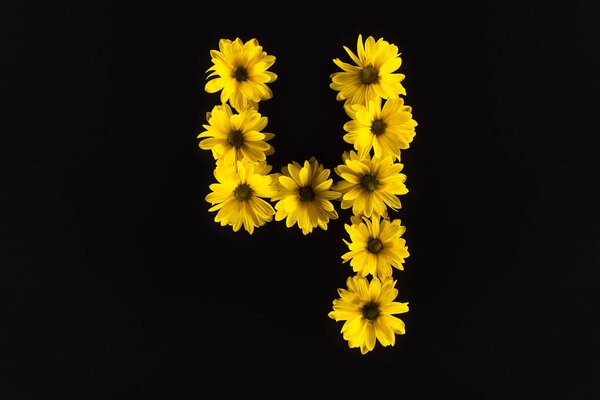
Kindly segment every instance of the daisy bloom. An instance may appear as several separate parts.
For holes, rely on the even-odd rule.
[[[211,150],[215,159],[219,160],[219,164],[232,165],[237,161],[245,158],[252,162],[264,161],[266,156],[274,153],[273,147],[266,141],[274,138],[274,134],[266,132],[261,132],[267,124],[268,118],[263,116],[254,109],[246,109],[235,115],[227,103],[226,104],[215,106],[207,116],[208,125],[203,125],[205,131],[199,134],[197,138],[207,138],[199,141],[199,148],[206,150]]]
[[[345,72],[332,73],[330,87],[338,92],[336,100],[346,100],[346,104],[360,104],[367,105],[377,97],[381,97],[385,99],[398,96],[400,94],[407,94],[400,82],[405,78],[404,74],[394,73],[401,65],[400,53],[398,53],[398,47],[380,38],[377,41],[370,35],[363,46],[362,36],[359,34],[357,44],[357,56],[345,46],[343,47],[356,65],[345,63],[336,58],[332,61]]]
[[[386,211],[386,205],[395,210],[401,208],[401,203],[397,195],[407,194],[408,190],[405,185],[406,175],[400,173],[404,165],[400,163],[394,163],[390,156],[381,158],[377,157],[372,158],[368,155],[364,158],[359,158],[355,152],[343,153],[344,164],[340,165],[333,170],[343,179],[335,184],[333,189],[342,193],[341,202],[341,209],[347,209],[352,207],[353,214],[369,217],[373,215],[384,216]]]
[[[237,110],[241,110],[247,107],[257,108],[257,102],[272,98],[272,91],[266,84],[275,81],[278,76],[274,73],[266,70],[275,63],[275,57],[266,53],[255,38],[244,43],[237,37],[236,40],[220,39],[219,44],[219,50],[210,50],[213,65],[206,72],[213,71],[208,78],[216,76],[205,84],[205,92],[214,93],[221,90],[220,98],[223,105],[229,100],[231,105]]]
[[[380,220],[380,216],[373,216],[371,220],[363,216],[363,222],[344,225],[346,230],[350,236],[351,242],[344,240],[350,251],[342,255],[343,262],[349,262],[355,272],[363,276],[371,274],[375,277],[384,278],[392,275],[392,266],[403,271],[403,261],[409,255],[405,240],[401,236],[405,231],[405,227],[401,225],[401,221],[397,219],[390,221],[386,219]]]
[[[333,301],[333,310],[327,316],[337,321],[346,320],[341,330],[343,337],[347,341],[350,348],[359,347],[363,355],[369,351],[373,350],[377,339],[382,346],[395,345],[395,334],[405,335],[405,325],[403,321],[392,315],[408,312],[408,303],[401,303],[392,301],[398,296],[398,291],[395,287],[396,282],[389,278],[380,280],[375,277],[369,282],[365,277],[357,275],[347,279],[347,289],[338,289],[339,298]]]
[[[219,211],[215,217],[215,222],[220,222],[222,226],[231,225],[236,233],[242,227],[252,235],[255,227],[259,227],[272,220],[275,211],[269,203],[260,197],[268,198],[275,194],[275,190],[272,184],[272,176],[268,174],[272,167],[264,162],[255,164],[245,161],[238,161],[236,166],[218,165],[214,171],[214,175],[218,182],[208,186],[213,191],[206,196],[206,201],[214,205],[208,211]]]
[[[415,127],[417,123],[412,119],[411,106],[405,106],[403,98],[395,97],[387,100],[382,107],[381,97],[369,102],[368,106],[356,104],[346,106],[345,110],[352,120],[344,124],[344,128],[348,133],[342,138],[348,143],[353,144],[358,153],[360,158],[364,158],[373,148],[375,157],[391,156],[400,160],[400,149],[408,149],[415,135]]]
[[[278,189],[277,194],[272,197],[272,201],[278,201],[275,206],[276,212],[275,219],[279,221],[285,218],[287,228],[291,227],[296,223],[305,235],[311,232],[316,227],[326,230],[329,219],[337,219],[338,215],[330,200],[337,199],[341,193],[330,190],[333,180],[329,179],[330,171],[317,162],[316,158],[312,157],[301,165],[295,161],[282,168],[282,173],[277,175],[278,179],[276,185]]]

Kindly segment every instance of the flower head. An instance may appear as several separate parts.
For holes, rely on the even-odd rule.
[[[371,157],[367,154],[366,158],[360,158],[352,151],[343,155],[344,164],[338,166],[334,170],[343,180],[336,183],[333,189],[342,193],[341,209],[347,209],[351,207],[355,215],[361,214],[367,217],[374,215],[384,216],[386,211],[386,205],[395,210],[401,208],[401,203],[397,195],[407,194],[408,190],[405,185],[406,176],[400,172],[404,166],[400,163],[394,163],[391,157]]]
[[[218,182],[208,186],[213,191],[206,196],[206,201],[214,205],[208,211],[219,211],[215,217],[215,222],[220,222],[222,226],[231,225],[236,232],[242,227],[252,235],[255,227],[259,227],[272,220],[275,211],[272,206],[260,197],[268,198],[275,194],[275,190],[272,184],[272,176],[268,174],[272,167],[264,162],[254,164],[245,160],[231,166],[219,165],[214,169],[214,175]]]
[[[357,44],[357,56],[345,46],[343,47],[356,65],[345,63],[336,58],[332,61],[345,72],[335,72],[331,76],[332,81],[329,87],[338,91],[337,100],[346,100],[346,104],[359,104],[368,105],[370,101],[374,101],[378,96],[385,99],[398,96],[400,94],[407,94],[400,82],[405,78],[403,74],[393,73],[401,66],[401,59],[397,46],[389,43],[381,38],[376,41],[372,36],[368,37],[363,47],[362,36],[359,34]]]
[[[344,240],[350,251],[341,256],[345,263],[349,261],[354,271],[363,276],[370,274],[376,277],[383,278],[392,276],[392,266],[403,271],[403,261],[409,255],[405,240],[401,236],[406,229],[399,219],[390,220],[384,219],[380,221],[380,216],[373,216],[371,220],[365,217],[360,221],[353,220],[353,225],[346,224],[345,228],[350,236],[351,242]]]
[[[368,106],[360,104],[349,105],[345,107],[347,114],[353,119],[344,125],[344,129],[348,132],[343,138],[348,143],[353,144],[358,153],[360,158],[364,158],[373,148],[375,157],[391,156],[400,160],[400,150],[409,148],[415,134],[416,121],[412,120],[411,107],[404,105],[404,100],[400,97],[394,97],[387,100],[383,106],[380,98],[369,102]]]
[[[341,331],[350,348],[359,347],[363,355],[374,348],[377,339],[382,346],[395,345],[395,334],[405,334],[405,325],[403,321],[392,315],[408,312],[408,303],[401,303],[392,301],[398,296],[398,291],[395,287],[396,282],[390,278],[380,279],[374,277],[370,282],[363,276],[357,275],[347,279],[347,289],[338,289],[339,298],[333,301],[333,310],[327,316],[337,321],[346,320]]]
[[[285,218],[287,227],[291,227],[296,223],[305,235],[311,232],[316,227],[326,230],[329,219],[337,219],[338,215],[330,200],[338,198],[340,193],[330,190],[332,183],[332,179],[328,179],[331,171],[325,168],[313,157],[302,165],[295,161],[282,168],[282,174],[278,175],[277,185],[278,189],[277,194],[272,197],[273,201],[279,200],[275,205],[276,213],[275,219],[279,221]]]
[[[277,80],[277,74],[266,70],[275,63],[275,57],[266,53],[255,38],[243,43],[238,37],[234,41],[222,38],[219,42],[219,50],[210,50],[213,64],[207,71],[213,71],[208,77],[217,76],[206,83],[205,90],[210,93],[221,91],[220,99],[224,105],[229,99],[231,105],[239,111],[247,107],[257,108],[257,103],[262,100],[270,99],[273,93],[266,84]]]
[[[235,115],[227,104],[214,106],[212,111],[207,114],[208,125],[203,125],[205,131],[199,134],[197,138],[207,138],[199,141],[199,147],[206,150],[211,150],[214,157],[219,164],[232,165],[237,161],[245,158],[252,162],[264,161],[267,155],[274,154],[274,148],[266,142],[273,138],[274,134],[266,132],[261,132],[267,124],[268,118],[263,116],[254,109],[246,109]]]

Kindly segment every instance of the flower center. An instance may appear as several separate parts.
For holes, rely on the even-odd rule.
[[[360,186],[367,191],[372,192],[376,189],[379,183],[378,179],[375,176],[371,175],[365,175],[361,177]]]
[[[234,197],[239,201],[244,201],[248,200],[251,196],[252,194],[252,190],[249,185],[245,184],[239,184],[235,189],[233,193]]]
[[[364,318],[371,321],[375,321],[378,317],[380,313],[379,306],[377,303],[373,302],[369,302],[362,307],[362,313]]]
[[[248,80],[248,74],[247,69],[242,66],[238,66],[234,71],[232,75],[232,77],[238,81],[239,82],[243,82]]]
[[[231,131],[230,131],[226,139],[229,145],[238,149],[244,144],[244,138],[243,133],[239,130],[233,130]]]
[[[373,122],[370,129],[372,133],[376,136],[378,136],[384,133],[385,131],[386,125],[383,121],[382,119],[378,119],[374,121]]]
[[[362,83],[367,85],[377,81],[378,79],[378,71],[372,66],[366,66],[359,72],[360,79]]]
[[[300,201],[304,202],[308,202],[313,200],[315,196],[313,189],[309,186],[305,186],[298,189],[299,197],[300,197]]]
[[[382,243],[379,239],[375,238],[373,238],[368,242],[367,246],[367,250],[373,254],[377,254],[381,252],[383,248],[383,244]]]

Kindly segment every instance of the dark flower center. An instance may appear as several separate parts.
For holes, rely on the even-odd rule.
[[[235,189],[233,193],[234,197],[239,201],[244,201],[248,200],[251,196],[252,194],[252,190],[249,185],[245,184],[239,184]]]
[[[362,307],[362,313],[364,318],[371,321],[375,321],[378,317],[380,313],[379,306],[377,303],[373,302],[369,302]]]
[[[375,176],[371,175],[363,175],[360,181],[360,186],[367,191],[372,192],[376,189],[379,183],[378,179]]]
[[[238,82],[242,82],[248,80],[248,73],[245,67],[239,66],[234,71],[232,75],[232,77],[238,81]]]
[[[313,190],[311,186],[306,186],[298,189],[298,190],[300,201],[305,202],[311,201],[314,199],[315,195]]]
[[[379,239],[375,238],[369,241],[367,245],[367,250],[373,254],[377,254],[381,252],[383,248],[383,244],[382,243]]]
[[[370,84],[377,81],[378,79],[378,71],[372,66],[366,66],[361,70],[359,74],[361,82],[364,84]]]
[[[244,144],[244,138],[243,133],[239,130],[233,130],[231,131],[230,131],[226,139],[229,145],[238,149]]]
[[[385,132],[386,124],[380,119],[378,119],[374,121],[373,122],[370,129],[373,134],[377,136],[378,136]]]

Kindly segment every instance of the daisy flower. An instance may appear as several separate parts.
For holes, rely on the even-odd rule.
[[[415,127],[417,123],[412,119],[411,106],[405,106],[403,98],[395,97],[387,100],[383,106],[380,98],[369,102],[368,106],[357,104],[346,106],[345,110],[352,120],[344,124],[344,128],[348,133],[342,138],[348,143],[353,144],[360,157],[364,158],[373,148],[375,157],[391,156],[400,160],[400,149],[408,149],[415,135]]]
[[[241,110],[247,107],[257,108],[257,102],[272,98],[272,91],[266,84],[275,81],[278,76],[274,73],[266,70],[275,63],[275,57],[266,53],[255,38],[243,43],[238,37],[236,40],[220,39],[219,44],[219,50],[210,50],[213,65],[206,72],[213,71],[208,77],[217,76],[207,82],[205,86],[206,92],[213,93],[221,91],[220,98],[223,105],[229,100],[231,105],[237,110]]]
[[[219,164],[232,165],[237,161],[245,158],[252,162],[264,161],[267,155],[274,154],[274,148],[265,141],[272,139],[276,135],[266,132],[261,132],[267,124],[268,118],[263,116],[254,109],[246,109],[235,115],[227,104],[214,106],[212,111],[207,114],[208,125],[203,125],[205,131],[199,134],[197,138],[207,138],[199,141],[199,148],[206,150],[211,150],[214,158],[218,160]]]
[[[401,303],[392,301],[398,296],[398,291],[395,287],[396,283],[391,278],[379,279],[374,277],[370,282],[363,276],[357,275],[347,279],[347,289],[338,289],[339,298],[333,301],[333,310],[327,316],[337,321],[346,320],[341,330],[343,337],[347,341],[350,348],[359,347],[363,355],[374,348],[377,339],[382,346],[395,345],[395,334],[405,335],[405,325],[403,321],[392,315],[408,312],[408,303]]]
[[[397,195],[407,194],[408,190],[405,185],[406,175],[400,173],[404,165],[400,163],[394,163],[390,156],[381,158],[377,157],[372,158],[368,155],[364,158],[359,158],[355,151],[343,153],[344,164],[338,166],[334,170],[343,180],[336,183],[333,189],[342,193],[341,204],[342,209],[352,208],[353,214],[369,217],[373,215],[385,215],[386,205],[395,210],[401,208],[401,203]]]
[[[344,240],[350,251],[342,255],[343,262],[349,262],[355,272],[362,276],[371,275],[381,278],[392,276],[392,267],[403,270],[404,259],[409,256],[405,241],[401,236],[405,231],[405,227],[401,225],[401,221],[397,219],[390,221],[386,219],[380,220],[380,216],[373,216],[371,220],[363,216],[363,222],[344,225],[346,230],[350,236],[351,242]]]
[[[208,186],[213,191],[206,196],[206,201],[213,205],[208,211],[218,211],[215,217],[215,222],[220,222],[222,226],[231,225],[235,233],[242,227],[252,235],[255,227],[259,227],[272,220],[275,211],[271,205],[260,197],[268,198],[275,194],[275,190],[272,184],[272,176],[268,174],[272,167],[264,162],[255,164],[245,161],[237,161],[237,166],[218,165],[214,171],[214,175],[218,182]]]
[[[340,193],[330,190],[333,180],[329,179],[330,171],[317,162],[312,156],[311,159],[304,162],[303,166],[295,161],[282,168],[282,174],[277,175],[277,194],[272,197],[272,201],[278,201],[275,206],[276,212],[275,219],[279,221],[285,218],[287,228],[291,227],[296,223],[305,235],[311,232],[316,227],[326,230],[329,219],[337,219],[338,215],[330,200],[339,198]]]
[[[377,97],[381,97],[385,99],[398,96],[400,94],[407,94],[400,82],[405,78],[404,74],[394,73],[401,65],[400,53],[398,53],[398,47],[380,38],[377,41],[370,35],[363,46],[362,36],[359,34],[357,44],[357,56],[345,46],[343,47],[356,65],[345,63],[336,58],[332,61],[345,72],[332,73],[330,87],[338,92],[336,100],[346,100],[346,104],[360,104],[367,105]]]

